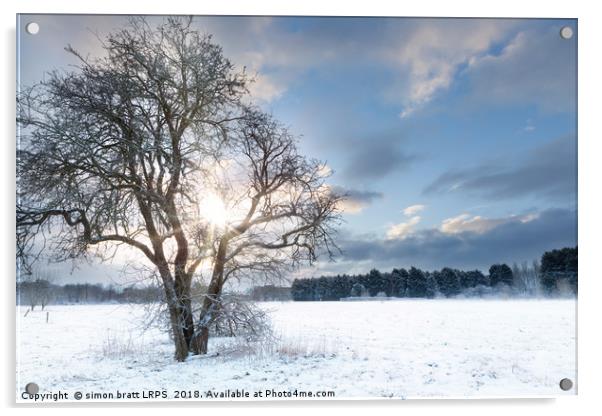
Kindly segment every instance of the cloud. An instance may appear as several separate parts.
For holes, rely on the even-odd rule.
[[[333,170],[332,169],[328,164],[324,163],[320,167],[318,171],[318,175],[323,178],[325,178],[329,177],[333,174]],[[341,191],[342,188],[339,188],[338,191]]]
[[[403,239],[411,235],[414,231],[415,226],[420,222],[421,218],[420,216],[415,216],[411,218],[406,222],[403,222],[392,226],[388,229],[387,234],[387,239]]]
[[[342,172],[345,178],[355,182],[361,182],[370,181],[384,177],[394,172],[406,169],[417,157],[414,155],[408,154],[401,149],[401,144],[404,138],[393,134],[388,134],[378,138],[359,140],[352,140],[351,144],[347,143],[346,148],[349,153],[347,163]]]
[[[382,93],[401,105],[400,116],[407,117],[426,105],[441,92],[450,87],[461,68],[485,54],[496,43],[508,38],[510,29],[516,27],[516,21],[499,19],[418,19],[406,18],[364,19],[249,17],[200,17],[197,24],[208,32],[215,34],[216,41],[224,46],[224,50],[236,64],[243,65],[269,79],[257,96],[267,102],[280,97],[288,90],[290,84],[310,70],[332,65],[346,69],[351,61],[357,66],[357,57],[360,50],[365,63],[376,63],[389,70],[393,77],[392,83]]]
[[[392,77],[381,92],[385,97],[400,106],[399,117],[407,118],[453,87],[461,78],[466,80],[469,97],[478,102],[495,103],[500,105],[534,103],[544,110],[561,111],[574,110],[576,91],[576,42],[563,40],[559,36],[560,26],[567,22],[547,22],[511,19],[434,19],[416,18],[362,19],[211,16],[197,18],[197,25],[213,35],[236,65],[245,66],[252,72],[259,72],[265,79],[257,83],[257,98],[267,102],[279,98],[288,90],[291,84],[309,71],[328,67],[337,71],[345,71],[351,62],[357,67],[358,50],[362,53],[363,63],[376,63]]]
[[[490,199],[505,199],[530,195],[553,200],[570,198],[576,196],[577,165],[576,142],[574,136],[564,136],[535,148],[521,159],[515,160],[509,157],[495,163],[483,164],[463,169],[454,169],[446,171],[424,189],[423,194],[462,193]]]
[[[489,231],[498,226],[504,224],[517,221],[526,222],[531,221],[537,218],[537,214],[531,214],[520,216],[512,216],[504,218],[486,218],[479,216],[472,216],[466,213],[454,217],[443,220],[439,230],[446,234],[459,234],[469,232],[478,234],[482,234]]]
[[[279,98],[286,93],[292,84],[310,70],[323,67],[334,62],[341,68],[345,68],[345,60],[356,59],[358,47],[363,51],[369,51],[370,45],[374,38],[359,30],[356,19],[296,17],[232,16],[201,16],[195,18],[196,25],[204,31],[213,35],[216,42],[223,46],[225,54],[239,67],[246,67],[248,72],[261,74],[256,84],[250,86],[252,96],[266,103]],[[377,26],[377,22],[367,20],[361,23],[364,28],[372,28]]]
[[[392,77],[380,87],[380,93],[400,106],[400,116],[407,117],[421,109],[443,92],[451,88],[461,74],[465,74],[469,79],[474,95],[486,99],[491,96],[503,101],[536,100],[545,107],[565,107],[575,93],[575,42],[561,40],[558,34],[559,27],[547,25],[542,29],[518,31],[525,27],[537,25],[533,21],[508,19],[453,19],[391,18],[373,19],[313,17],[217,16],[196,16],[193,24],[203,32],[211,34],[237,68],[246,67],[248,73],[261,75],[250,87],[253,97],[266,104],[283,96],[294,82],[310,71],[326,68],[345,74],[351,65],[376,65]],[[45,49],[54,51],[68,43],[68,38],[94,38],[91,33],[84,33],[87,27],[102,34],[120,27],[125,23],[125,17],[87,16],[75,18],[53,16],[45,33]],[[149,16],[148,20],[154,24],[163,20],[163,16]],[[36,71],[27,67],[27,71],[38,73],[39,64],[31,63]],[[61,30],[50,30],[53,21]],[[75,27],[65,36],[65,27]],[[88,44],[82,51],[91,52]],[[358,63],[358,53],[363,58]],[[504,48],[498,53],[500,44]]]
[[[493,263],[502,262],[512,263],[540,258],[544,251],[577,244],[577,214],[575,210],[555,209],[542,211],[526,222],[524,217],[516,217],[481,232],[466,231],[455,233],[446,233],[436,228],[416,231],[402,239],[373,239],[348,237],[339,243],[343,251],[341,273],[349,266],[357,268],[359,263],[367,270],[372,267],[384,269],[395,267],[408,267],[413,265],[427,269],[433,269],[445,267],[478,268],[485,270]]]
[[[415,215],[419,212],[423,211],[426,207],[425,205],[419,204],[415,204],[417,205],[413,205],[406,207],[403,211],[404,215],[409,216]]]
[[[561,22],[556,25],[521,31],[513,37],[498,54],[488,54],[472,59],[466,71],[467,78],[471,89],[472,98],[480,102],[508,105],[519,104],[534,104],[544,111],[576,111],[576,42],[564,40],[559,36]]]
[[[472,216],[466,212],[457,216],[449,218],[443,220],[438,230],[445,234],[461,234],[466,233],[483,234],[501,225],[513,222],[520,222],[524,223],[538,219],[539,213],[533,213],[522,215],[512,215],[507,217],[495,218],[487,218],[480,216]],[[387,233],[387,239],[403,239],[416,233],[415,227],[421,220],[421,216],[414,216],[406,222],[400,223],[390,227]],[[409,216],[421,211],[424,207],[423,205],[414,205],[404,209],[404,214]]]
[[[383,194],[380,192],[356,190],[344,188],[336,185],[332,190],[338,194],[345,195],[345,199],[341,203],[340,207],[345,213],[352,214],[356,214],[361,212],[375,200],[383,198]]]
[[[405,118],[422,108],[441,92],[446,90],[451,86],[460,70],[469,63],[485,53],[496,43],[508,36],[508,30],[517,24],[511,20],[463,19],[421,19],[409,21],[411,29],[407,31],[403,26],[397,43],[387,53],[388,57],[399,69],[401,77],[408,80],[401,83],[401,88],[396,90],[403,107],[399,117]]]
[[[280,82],[272,77],[265,75],[257,74],[254,79],[254,81],[249,84],[248,89],[251,96],[254,100],[265,102],[270,102],[273,100],[278,98],[284,94],[286,90],[286,86],[284,83]]]

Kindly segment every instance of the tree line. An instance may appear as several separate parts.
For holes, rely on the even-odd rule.
[[[506,264],[495,264],[490,267],[488,276],[478,270],[465,271],[446,267],[437,271],[424,271],[415,267],[408,269],[396,268],[389,272],[382,272],[374,268],[368,274],[325,276],[310,278],[294,279],[290,293],[294,301],[334,301],[350,297],[372,297],[376,296],[421,298],[450,297],[461,295],[474,296],[493,295],[498,294],[531,296],[577,293],[577,247],[550,251],[543,254],[541,262],[535,261],[530,265],[524,263],[520,266],[515,264],[511,267]]]
[[[327,276],[294,280],[291,289],[270,285],[253,287],[249,292],[248,298],[263,301],[268,300],[333,301],[348,297],[373,296],[432,298],[439,296],[450,297],[459,295],[476,296],[502,294],[531,296],[576,293],[578,284],[578,248],[574,247],[545,252],[540,261],[518,265],[497,264],[490,266],[488,276],[477,270],[465,271],[449,268],[428,272],[415,267],[408,269],[394,269],[389,273],[373,269],[368,274]],[[150,303],[162,301],[163,291],[156,285],[118,287],[84,283],[59,285],[52,283],[53,277],[42,274],[16,284],[17,304],[29,306],[33,311],[37,306],[42,309],[49,304],[124,303]],[[206,285],[195,284],[191,291],[196,298],[207,292]]]
[[[43,311],[45,306],[51,304],[84,304],[107,303],[150,303],[159,301],[162,296],[161,288],[155,285],[119,287],[85,283],[60,285],[55,284],[44,278],[36,278],[16,283],[17,304],[29,306],[32,311],[39,306]]]

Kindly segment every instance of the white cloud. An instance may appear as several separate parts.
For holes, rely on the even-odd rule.
[[[407,221],[391,226],[387,232],[387,239],[403,239],[412,234],[416,225],[420,222],[421,218],[420,216],[414,216]]]
[[[539,213],[530,213],[532,214],[527,214],[520,217],[519,216],[519,221],[522,223],[527,223],[537,219],[541,216],[540,215]]]
[[[399,46],[391,50],[388,57],[399,66],[403,76],[407,78],[404,89],[395,91],[402,97],[403,108],[399,116],[405,118],[421,108],[434,99],[437,94],[449,88],[452,84],[461,67],[468,64],[487,52],[495,42],[502,40],[506,35],[513,22],[505,20],[482,20],[450,19],[448,20],[423,20],[412,30],[400,36]]]
[[[257,82],[257,97],[267,102],[276,98],[286,92],[288,85],[307,70],[322,65],[327,62],[343,65],[349,61],[356,61],[359,50],[366,60],[383,63],[397,73],[396,79],[385,94],[402,106],[400,117],[406,117],[425,106],[439,93],[449,88],[460,68],[470,62],[474,62],[488,51],[493,44],[507,38],[508,30],[516,25],[514,20],[470,19],[388,19],[377,26],[371,21],[353,23],[337,21],[336,32],[329,25],[328,19],[323,19],[308,31],[290,31],[283,27],[278,18],[217,18],[206,17],[198,19],[200,26],[212,34],[237,65],[244,65],[251,71],[256,71],[271,78]],[[361,26],[367,30],[358,30]]]
[[[559,27],[547,27],[542,29],[526,30],[517,33],[498,54],[485,54],[471,61],[466,72],[470,79],[473,97],[479,102],[495,102],[504,104],[531,103],[548,112],[569,111],[575,110],[576,83],[576,51],[574,42],[562,40],[559,35]],[[534,126],[527,124],[526,131],[532,130]]]
[[[351,200],[347,199],[340,202],[338,206],[344,213],[349,214],[358,214],[362,212],[369,204],[365,202],[361,201]]]
[[[406,207],[403,211],[404,215],[408,216],[412,216],[422,211],[426,208],[426,206],[421,204],[416,204]]]
[[[522,223],[526,223],[538,218],[538,214],[527,214],[522,216],[514,215],[508,217],[496,218],[486,218],[479,216],[472,216],[466,212],[460,215],[443,220],[439,230],[446,234],[458,234],[467,232],[470,233],[482,234],[491,230],[500,225],[517,221]]]
[[[332,169],[328,164],[325,163],[321,165],[318,171],[318,175],[321,177],[325,178],[330,176],[333,174],[333,170]]]
[[[348,189],[340,186],[329,187],[327,188],[344,197],[339,203],[337,207],[347,214],[357,214],[361,212],[375,201],[383,198],[383,194],[380,192],[366,190]],[[328,166],[329,165],[324,165],[320,171],[328,175],[332,172]]]
[[[265,102],[269,102],[280,97],[287,89],[286,85],[267,75],[257,74],[252,82],[248,86],[249,92],[253,99]]]

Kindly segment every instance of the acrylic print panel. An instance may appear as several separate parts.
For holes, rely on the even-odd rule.
[[[19,15],[17,19],[17,329],[16,398],[18,402],[160,400],[293,400],[530,397],[576,394],[577,208],[576,19],[501,19],[175,16]]]

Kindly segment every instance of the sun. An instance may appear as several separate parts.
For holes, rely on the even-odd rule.
[[[210,193],[203,197],[199,205],[199,210],[200,216],[206,219],[210,224],[223,229],[228,224],[229,216],[226,205],[221,197],[214,193]]]

